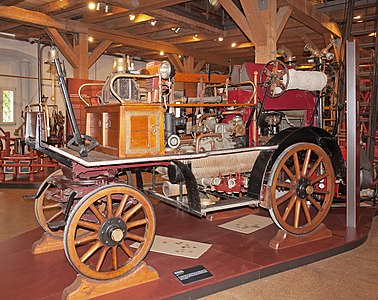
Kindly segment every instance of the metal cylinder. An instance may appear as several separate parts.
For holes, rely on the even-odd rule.
[[[122,58],[114,58],[113,67],[113,73],[126,73],[126,72],[128,68],[127,63],[127,59],[124,57],[120,57]]]
[[[167,181],[164,182],[162,187],[163,193],[166,197],[170,197],[179,196],[180,194],[180,185],[178,184],[173,184]],[[184,183],[182,186],[182,194],[184,195],[188,194],[187,193],[186,185]]]

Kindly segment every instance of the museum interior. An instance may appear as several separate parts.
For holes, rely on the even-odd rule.
[[[0,299],[377,299],[378,237],[378,213],[377,48],[378,0],[94,0],[2,0],[0,7]]]

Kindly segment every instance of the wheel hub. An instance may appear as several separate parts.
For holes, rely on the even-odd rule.
[[[99,234],[100,241],[106,246],[112,247],[117,245],[121,242],[122,242],[125,237],[127,229],[126,223],[120,218],[113,218],[106,220],[102,225]]]
[[[309,195],[311,195],[314,191],[313,186],[312,188],[310,180],[305,178],[301,178],[298,182],[296,188],[296,195],[300,198],[305,198]]]

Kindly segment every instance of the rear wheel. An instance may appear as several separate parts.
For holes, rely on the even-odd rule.
[[[62,176],[62,170],[59,169],[48,176],[42,183],[38,191],[37,190],[37,195],[41,194],[35,201],[35,213],[37,221],[46,233],[54,237],[62,239],[63,237],[63,230],[53,231],[49,228],[48,223],[51,222],[55,222],[64,220],[64,205],[61,201],[61,191],[56,187],[55,182],[55,178]]]
[[[268,190],[267,197],[271,204],[269,211],[272,218],[278,227],[290,233],[301,235],[312,231],[318,227],[327,215],[332,203],[334,192],[334,183],[335,179],[332,164],[326,152],[320,147],[314,144],[303,143],[299,143],[291,146],[279,155],[272,168],[271,173],[268,179]]]

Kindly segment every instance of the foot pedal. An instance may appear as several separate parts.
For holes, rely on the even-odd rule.
[[[66,225],[66,221],[64,220],[60,220],[62,221],[52,222],[47,223],[48,227],[53,231],[57,231]]]
[[[35,194],[30,194],[26,195],[23,195],[23,199],[31,199],[35,200],[37,197],[37,195]]]

